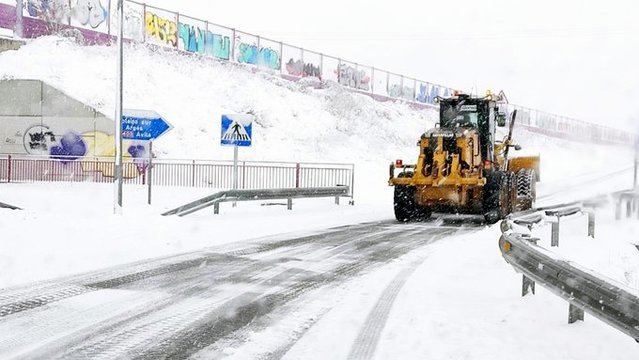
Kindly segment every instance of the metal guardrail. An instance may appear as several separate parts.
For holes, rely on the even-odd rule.
[[[223,202],[234,202],[277,199],[287,199],[287,208],[292,211],[292,199],[297,198],[310,198],[335,197],[335,203],[339,204],[339,197],[351,197],[349,186],[337,186],[333,187],[301,188],[266,189],[248,190],[234,190],[222,191],[186,204],[166,212],[161,215],[165,216],[172,215],[185,216],[206,208],[214,206],[214,214],[219,214],[219,204]],[[355,204],[351,198],[350,205]]]
[[[534,291],[535,281],[562,298],[569,302],[569,324],[584,319],[584,311],[598,318],[604,322],[628,335],[639,342],[639,298],[622,287],[582,269],[572,263],[537,245],[539,239],[515,231],[516,224],[531,226],[536,216],[542,223],[544,215],[558,217],[552,230],[552,246],[558,246],[559,222],[562,217],[569,216],[584,212],[589,215],[588,234],[594,238],[594,211],[584,209],[581,204],[569,206],[563,205],[516,215],[502,222],[502,235],[499,241],[499,246],[505,260],[523,275],[522,296]]]
[[[22,210],[21,208],[8,204],[0,202],[0,208],[4,208],[14,210]]]

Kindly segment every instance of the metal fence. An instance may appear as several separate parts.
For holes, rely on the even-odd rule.
[[[342,185],[349,186],[352,192],[354,177],[354,164],[250,161],[241,161],[238,165],[238,189],[308,188],[313,187],[328,187]],[[0,182],[22,183],[27,182],[93,182],[106,183],[113,182],[114,168],[114,158],[71,158],[59,157],[55,158],[20,155],[0,155]],[[153,159],[152,174],[152,185],[178,187],[191,187],[225,189],[231,189],[233,185],[233,161]],[[126,158],[124,164],[124,183],[141,185],[146,184],[148,165],[147,160]]]
[[[435,106],[437,96],[449,96],[454,92],[452,88],[366,65],[295,46],[169,10],[130,0],[125,0],[124,37],[130,40],[202,55],[225,61],[254,66],[262,70],[281,74],[285,78],[293,80],[310,77],[334,81],[354,91],[365,93],[379,100],[397,99],[424,106]],[[510,105],[526,115],[525,128],[552,136],[592,141],[631,144],[636,135],[619,130],[516,105]],[[108,35],[107,42],[111,39],[110,35],[115,33],[118,25],[118,18],[110,14],[116,14],[117,0],[103,0],[99,8],[75,9],[80,6],[88,6],[89,2],[70,2],[56,10],[55,19],[66,26],[74,26],[97,40],[96,33]],[[25,17],[50,19],[54,17],[33,11],[33,5],[22,11]],[[94,15],[84,19],[77,14],[88,14]],[[27,3],[33,4],[44,0],[35,0]]]

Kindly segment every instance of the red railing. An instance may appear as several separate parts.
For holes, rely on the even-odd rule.
[[[238,164],[238,188],[243,189],[306,187],[316,187],[346,185],[353,187],[354,171],[354,164],[250,161],[243,161]],[[29,182],[87,182],[108,183],[113,182],[114,166],[113,158],[56,158],[20,155],[0,155],[0,182],[22,183]],[[233,161],[153,159],[152,178],[152,185],[178,187],[204,187],[220,189],[231,189],[233,185]],[[144,160],[127,158],[124,162],[124,183],[142,185],[146,183],[148,167],[148,162]]]

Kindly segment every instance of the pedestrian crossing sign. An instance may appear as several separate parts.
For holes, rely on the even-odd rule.
[[[248,147],[252,145],[252,125],[254,116],[249,114],[229,114],[227,115],[222,115],[221,122],[221,145]]]

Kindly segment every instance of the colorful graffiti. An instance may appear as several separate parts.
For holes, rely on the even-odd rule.
[[[40,18],[48,22],[59,23],[66,23],[71,16],[81,24],[95,29],[106,21],[108,14],[108,10],[102,5],[100,0],[77,0],[73,5],[70,1],[62,0],[28,0],[26,5],[29,16]]]
[[[230,42],[230,37],[226,36],[215,34],[211,32],[207,32],[206,34],[205,53],[220,59],[229,60],[230,58],[230,51],[231,47]]]
[[[180,48],[183,50],[192,52],[203,53],[222,59],[228,60],[230,57],[230,37],[217,34],[215,34],[209,31],[200,29],[199,27],[190,25],[189,24],[179,23],[179,32]]]
[[[36,17],[49,22],[59,23],[66,22],[69,17],[70,12],[69,3],[63,0],[28,0],[26,4],[28,14],[32,17]]]
[[[205,42],[204,37],[204,32],[199,29],[198,27],[189,25],[190,24],[179,23],[179,37],[182,42],[180,47],[184,50],[192,52],[204,53],[204,46]]]
[[[280,53],[270,48],[263,47],[259,48],[255,45],[243,43],[240,43],[237,58],[238,63],[244,63],[251,64],[276,70],[280,69],[281,66]]]
[[[430,85],[421,83],[417,91],[416,97],[416,101],[424,103],[429,102],[429,86]]]
[[[353,88],[368,91],[370,88],[370,78],[364,70],[359,70],[351,66],[344,64],[339,64],[337,70],[338,76],[338,80],[339,84]]]
[[[101,25],[107,18],[108,12],[102,5],[100,0],[78,0],[75,7],[72,10],[73,17],[83,25],[88,25],[95,29]]]
[[[72,131],[69,131],[62,136],[58,144],[51,146],[49,153],[52,159],[60,159],[64,161],[73,161],[86,155],[87,151],[87,146],[81,135],[78,134]]]
[[[23,145],[26,153],[32,155],[46,156],[59,161],[64,165],[75,162],[80,162],[83,172],[99,172],[108,177],[112,177],[114,172],[112,164],[108,162],[95,162],[95,158],[115,156],[114,136],[101,132],[86,132],[81,134],[72,130],[65,131],[63,135],[56,135],[47,124],[39,124],[28,127],[23,133]],[[135,165],[134,169],[126,167],[124,177],[129,179],[135,177],[144,172],[148,164],[148,151],[145,145],[139,142],[125,141],[124,145],[126,150],[125,157],[125,162],[130,162]]]
[[[291,57],[286,64],[286,69],[288,74],[296,76],[305,77],[316,77],[321,79],[321,71],[319,67],[311,63],[305,63],[301,60],[294,61]]]
[[[146,12],[145,17],[145,30],[147,35],[155,39],[163,44],[169,45],[176,48],[178,44],[178,29],[175,21],[160,17],[150,12]]]

